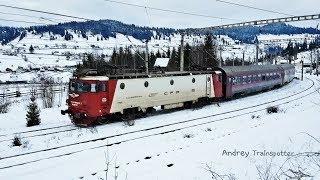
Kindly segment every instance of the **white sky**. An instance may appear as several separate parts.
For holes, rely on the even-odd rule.
[[[193,13],[237,19],[236,21],[215,19],[211,18],[200,17],[150,10],[148,11],[150,15],[150,22],[145,9],[112,3],[101,0],[0,0],[0,4],[10,5],[28,8],[78,16],[93,19],[109,19],[118,20],[127,23],[146,26],[169,27],[177,28],[194,27],[206,27],[216,25],[233,23],[243,21],[262,19],[269,18],[284,17],[283,15],[275,14],[222,3],[215,0],[118,0],[120,1],[160,8],[191,12]],[[319,8],[320,4],[320,0],[234,0],[225,0],[270,10],[279,11],[288,14],[300,15],[315,14],[320,13]],[[10,13],[17,13],[35,16],[50,17],[69,20],[67,18],[45,15],[0,7],[0,19],[11,19],[47,23],[49,22],[38,18],[33,18],[1,14],[1,12]],[[296,23],[293,25],[312,27],[316,27],[320,20],[318,21],[309,21],[301,23]],[[0,25],[26,26],[26,23],[19,23],[7,22],[0,20]]]

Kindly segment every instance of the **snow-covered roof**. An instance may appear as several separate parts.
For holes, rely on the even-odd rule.
[[[169,58],[157,58],[154,66],[157,67],[167,67],[168,66]]]

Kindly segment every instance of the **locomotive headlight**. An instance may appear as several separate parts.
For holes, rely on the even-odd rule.
[[[107,98],[102,98],[101,102],[104,103],[108,102],[107,101]]]

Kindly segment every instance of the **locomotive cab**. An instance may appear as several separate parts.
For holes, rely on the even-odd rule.
[[[104,77],[98,78],[100,77],[87,77],[83,78],[78,78],[70,79],[69,86],[69,95],[67,100],[68,110],[66,111],[69,115],[74,124],[82,125],[86,125],[91,124],[99,118],[104,116],[108,112],[106,112],[108,100],[108,95],[107,88],[108,78]]]

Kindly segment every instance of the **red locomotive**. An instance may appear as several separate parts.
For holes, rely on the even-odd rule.
[[[171,109],[181,107],[189,107],[199,102],[208,102],[221,99],[230,98],[237,94],[241,95],[273,88],[277,86],[281,86],[291,81],[295,75],[295,67],[292,65],[264,65],[262,66],[255,65],[251,66],[226,67],[219,68],[214,71],[198,72],[171,72],[160,74],[133,74],[100,76],[88,76],[70,79],[69,88],[69,97],[67,101],[68,107],[67,111],[62,111],[62,114],[68,113],[73,123],[77,125],[84,125],[86,126],[102,122],[115,116],[127,119],[132,119],[142,115],[153,110],[154,107],[161,106],[162,109]]]

